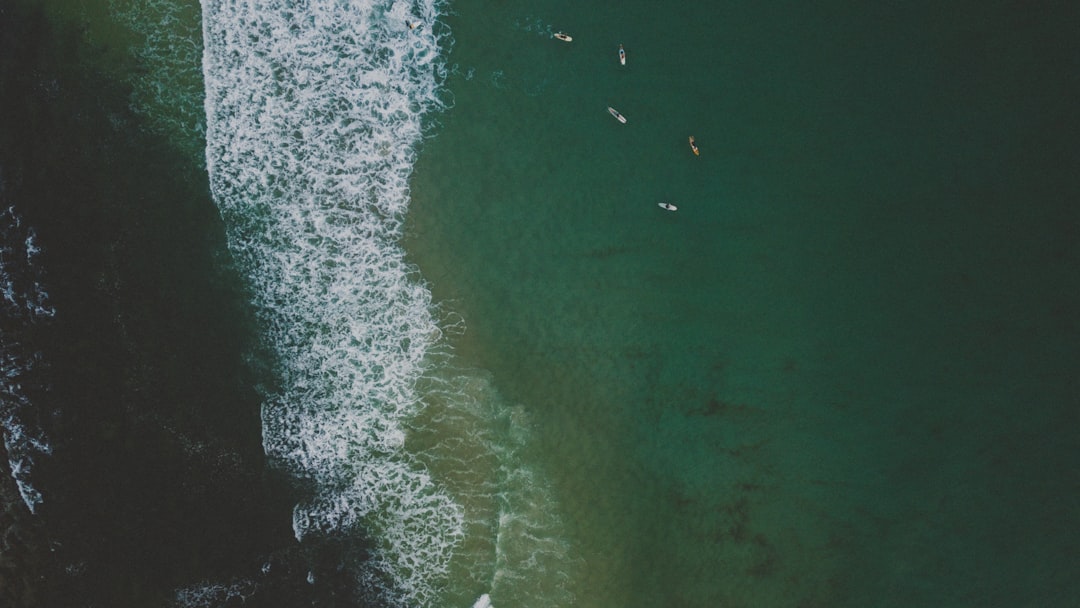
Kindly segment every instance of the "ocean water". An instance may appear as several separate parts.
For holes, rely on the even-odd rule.
[[[129,53],[137,37],[122,30],[103,4],[78,8],[22,2],[0,4],[0,104],[4,122],[0,134],[0,197],[3,210],[3,280],[9,294],[2,321],[4,390],[0,396],[4,456],[0,472],[0,606],[167,606],[193,587],[224,604],[231,589],[250,590],[251,581],[270,563],[278,580],[288,581],[293,569],[298,589],[318,559],[293,548],[288,520],[295,497],[287,481],[266,470],[259,429],[259,349],[255,323],[246,303],[250,299],[229,260],[221,219],[210,197],[205,170],[192,151],[161,137],[122,74],[144,76],[149,72]],[[301,601],[280,586],[269,593],[292,604]]]
[[[674,6],[417,0],[55,2],[5,6],[2,108],[9,117],[0,164],[3,312],[4,539],[0,586],[17,605],[217,606],[470,606],[485,594],[492,606],[1069,606],[1076,596],[1078,489],[1078,230],[1076,9],[1062,3],[1038,13],[1008,3],[886,6],[776,2]]]
[[[1027,15],[1008,5],[812,6],[787,2],[659,7],[639,2],[604,8],[576,3],[458,3],[447,21],[457,40],[448,60],[454,104],[417,162],[405,245],[440,300],[461,314],[467,332],[455,340],[459,356],[490,372],[503,398],[524,408],[535,425],[535,456],[553,487],[567,540],[578,562],[571,576],[576,605],[760,606],[1067,605],[1076,594],[1069,573],[1078,562],[1063,523],[1076,517],[1076,447],[1076,366],[1076,117],[1070,108],[1077,89],[1077,54],[1063,24],[1077,24],[1076,10],[1058,6],[1053,17]],[[624,126],[606,114],[610,105],[629,118]],[[556,30],[573,35],[569,45],[550,38]],[[686,139],[694,135],[702,153],[694,157]],[[662,200],[679,205],[675,214],[657,208]],[[627,66],[617,63],[618,44],[627,50]]]

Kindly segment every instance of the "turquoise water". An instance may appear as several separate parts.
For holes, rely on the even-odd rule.
[[[463,316],[467,331],[456,341],[459,355],[492,373],[499,391],[532,414],[538,433],[536,456],[553,482],[571,543],[583,561],[573,575],[577,606],[1042,605],[1064,601],[1075,554],[1058,534],[1076,514],[1076,441],[1055,431],[1076,423],[1076,223],[1073,136],[1076,57],[1060,24],[995,7],[809,7],[796,3],[674,7],[622,4],[617,11],[571,3],[475,5],[462,0],[447,20],[456,38],[448,85],[455,103],[420,156],[413,182],[407,246],[437,297]],[[630,119],[622,126],[605,113],[610,104]],[[694,158],[685,140],[695,134],[702,154]],[[550,39],[553,30],[572,34],[570,45]],[[679,204],[676,214],[657,209],[659,200]],[[617,65],[619,43],[627,49],[628,65]]]

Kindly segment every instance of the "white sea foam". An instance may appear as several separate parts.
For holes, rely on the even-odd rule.
[[[203,0],[207,133],[207,163],[213,195],[226,221],[231,249],[251,280],[259,312],[280,363],[281,390],[269,396],[263,407],[264,448],[298,475],[315,481],[319,497],[294,509],[294,529],[298,540],[312,533],[345,531],[361,523],[377,537],[376,567],[362,581],[387,599],[405,605],[433,605],[446,577],[453,548],[462,535],[462,510],[404,448],[403,421],[419,407],[414,383],[424,370],[425,356],[441,334],[431,312],[430,295],[405,262],[398,242],[408,199],[407,181],[423,131],[423,113],[439,107],[439,29],[430,26],[409,30],[406,19],[434,25],[438,16],[437,2]]]
[[[23,500],[32,513],[42,501],[42,494],[30,482],[35,456],[52,453],[43,431],[34,423],[33,407],[25,387],[27,375],[42,364],[42,355],[29,344],[24,335],[34,325],[55,316],[55,312],[42,285],[41,272],[36,259],[40,252],[33,229],[25,225],[14,209],[10,207],[0,213],[0,311],[5,329],[0,344],[0,429],[10,470]]]
[[[440,46],[448,43],[439,0],[203,0],[204,78],[206,86],[207,162],[212,192],[226,223],[231,251],[250,280],[257,308],[278,362],[279,389],[267,395],[262,412],[264,449],[296,475],[312,481],[318,495],[293,510],[293,527],[297,538],[362,529],[373,534],[377,546],[370,567],[359,574],[357,584],[395,606],[467,605],[482,591],[519,606],[566,605],[572,598],[558,570],[572,567],[554,504],[540,475],[524,464],[519,449],[527,430],[521,410],[503,407],[485,373],[451,371],[438,354],[442,336],[428,289],[405,261],[399,242],[409,199],[408,181],[428,115],[445,106]],[[405,21],[421,21],[424,26],[410,31]]]
[[[174,593],[173,604],[177,608],[217,608],[229,605],[242,605],[254,594],[256,586],[252,581],[242,580],[223,584],[206,582],[181,588]],[[239,600],[238,604],[234,603]]]
[[[487,590],[493,603],[523,607],[572,606],[575,596],[571,574],[583,566],[567,540],[558,506],[542,470],[526,456],[532,436],[532,422],[524,407],[507,405],[496,391],[490,374],[476,370],[462,370],[449,366],[425,377],[420,385],[429,409],[412,421],[410,427],[420,458],[438,472],[465,510],[466,539],[458,550],[459,563],[452,569],[463,590]]]

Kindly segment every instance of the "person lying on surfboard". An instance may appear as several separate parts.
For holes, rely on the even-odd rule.
[[[695,137],[693,136],[689,136],[689,143],[692,150],[695,155],[699,155],[699,150],[695,142]]]

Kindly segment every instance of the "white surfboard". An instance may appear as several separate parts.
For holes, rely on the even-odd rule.
[[[658,203],[658,206],[664,209],[671,211],[676,211],[677,209],[678,208],[674,205],[669,203],[664,202],[660,202],[662,203]]]
[[[627,123],[627,119],[622,115],[618,111],[612,107],[608,107],[607,109],[610,114],[616,118],[619,122],[623,123]]]
[[[620,43],[618,52],[619,60],[621,65],[626,65],[626,53],[624,49],[622,44]]]
[[[553,37],[559,40],[566,42],[570,42],[573,40],[571,36],[566,34],[562,32],[558,32],[554,34],[553,33]]]

